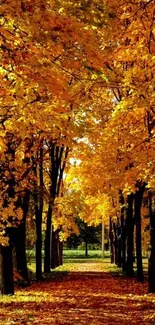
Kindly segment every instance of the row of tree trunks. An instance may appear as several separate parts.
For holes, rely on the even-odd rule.
[[[60,265],[60,251],[59,237],[56,241],[55,237],[55,233],[52,229],[52,219],[53,209],[55,198],[59,195],[61,182],[63,177],[64,163],[67,158],[66,153],[63,164],[62,163],[63,154],[64,150],[64,146],[59,146],[55,143],[51,143],[49,148],[50,166],[50,195],[48,211],[47,215],[46,228],[44,247],[44,272],[49,273],[51,268],[54,268]],[[41,236],[42,214],[43,210],[43,167],[43,149],[44,148],[40,147],[39,168],[39,178],[40,182],[39,187],[39,197],[35,196],[36,216],[36,228],[37,232],[36,253],[36,274],[37,280],[41,279],[42,274],[41,267],[41,260],[42,262],[41,253],[41,249],[42,245]],[[56,232],[56,237],[58,237],[58,232]],[[62,255],[61,257],[61,264],[62,262]]]
[[[62,244],[60,244],[57,230],[55,233],[53,230],[52,223],[53,205],[54,207],[55,198],[59,196],[63,178],[63,173],[65,168],[66,160],[68,155],[69,149],[67,146],[66,149],[63,145],[59,146],[55,143],[51,143],[50,146],[50,179],[51,183],[50,188],[50,199],[48,211],[46,228],[45,241],[45,252],[44,265],[44,269],[45,273],[50,272],[50,269],[60,265],[62,264]]]
[[[3,294],[13,294],[14,292],[12,252],[13,247],[15,247],[16,255],[16,260],[17,270],[27,284],[29,283],[26,256],[26,218],[28,213],[29,207],[30,196],[32,196],[34,200],[36,227],[36,279],[39,281],[42,277],[42,218],[44,199],[44,191],[43,158],[44,150],[43,141],[42,139],[38,150],[37,157],[33,157],[33,150],[31,156],[31,148],[33,145],[33,140],[25,139],[25,155],[24,162],[27,166],[27,170],[23,175],[27,174],[29,169],[34,173],[34,186],[33,190],[27,189],[24,190],[24,196],[19,197],[17,205],[23,209],[23,220],[19,226],[11,228],[8,234],[10,243],[8,247],[2,246],[0,248],[0,292]],[[60,194],[62,179],[68,153],[68,149],[63,146],[59,146],[55,143],[50,143],[49,153],[51,165],[50,170],[50,192],[49,205],[47,217],[47,225],[45,237],[45,247],[44,268],[44,272],[50,272],[50,269],[58,266],[62,264],[62,249],[63,245],[59,240],[58,231],[54,232],[52,230],[52,215],[55,198]],[[12,178],[9,182],[8,186],[9,190],[9,198],[14,197],[15,180]],[[14,159],[14,149],[10,145],[11,142],[8,142],[8,159]]]
[[[124,198],[121,192],[120,193],[121,213],[120,220],[118,217],[117,219],[117,223],[112,221],[112,218],[110,218],[110,230],[109,234],[110,240],[110,247],[111,263],[113,263],[117,264],[120,268],[121,266],[124,272],[126,268],[126,224],[125,211]]]
[[[124,230],[125,232],[124,223],[122,228],[121,223],[119,219],[118,218],[117,223],[112,221],[111,217],[110,220],[110,249],[111,263],[115,263],[118,267],[122,267],[125,263],[125,257],[126,251],[125,246],[123,246],[124,241],[125,239],[125,235]]]
[[[134,224],[136,229],[136,250],[137,272],[137,280],[141,282],[144,280],[142,262],[142,255],[141,232],[141,209],[143,196],[145,188],[145,184],[138,183],[137,186],[138,188],[135,194],[131,193],[127,198],[126,209],[125,208],[124,199],[122,193],[120,193],[121,213],[121,218],[114,221],[110,218],[110,238],[111,258],[111,262],[114,263],[120,267],[122,267],[123,272],[125,272],[127,276],[134,276],[133,264],[134,256],[133,257],[134,245]]]

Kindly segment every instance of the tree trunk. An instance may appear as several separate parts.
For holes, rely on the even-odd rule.
[[[50,152],[49,157],[50,155],[50,182],[51,180],[50,189],[50,199],[47,217],[46,230],[45,239],[44,252],[44,272],[48,273],[50,271],[52,260],[51,262],[52,252],[52,216],[54,201],[56,196],[57,186],[58,171],[59,163],[59,148],[55,143],[51,143]]]
[[[62,179],[63,173],[63,171],[61,171],[61,166],[64,149],[64,146],[60,146],[56,145],[53,148],[55,149],[51,151],[51,163],[52,169],[51,178],[52,184],[51,191],[51,195],[54,205],[54,201],[57,196],[59,196],[59,193]],[[52,231],[51,250],[51,268],[54,269],[58,266],[59,266],[59,253],[58,240],[59,242],[58,233],[58,229],[57,231],[53,231],[53,227],[52,226]]]
[[[128,206],[127,207],[126,219],[127,219],[127,255],[126,272],[127,276],[131,276],[132,277],[134,273],[133,268],[133,236],[134,226],[133,209],[133,194],[132,192],[129,196],[128,194],[127,202]]]
[[[110,216],[109,224],[110,222],[109,228],[109,232],[110,246],[110,255],[111,263],[114,263],[114,239],[112,225],[112,220]]]
[[[120,234],[121,238],[120,239],[121,241],[120,246],[121,244],[120,250],[121,248],[121,263],[122,271],[124,272],[126,268],[126,225],[125,214],[125,210],[124,203],[125,205],[124,199],[124,195],[123,197],[122,191],[120,191],[120,197],[121,209],[121,213],[120,230],[121,228]]]
[[[16,228],[15,234],[15,238],[14,242],[15,244],[16,256],[17,270],[24,280],[28,281],[28,273],[26,257],[26,245],[25,241],[26,233],[25,225],[25,221],[24,219],[18,228],[17,230]]]
[[[88,243],[86,239],[85,242],[85,257],[88,257]]]
[[[58,264],[58,261],[54,262],[50,261],[53,254],[53,259],[57,260],[58,256],[58,252],[56,258],[56,251],[59,249],[53,248],[51,234],[52,212],[53,207],[55,199],[59,195],[63,178],[63,173],[65,168],[67,156],[68,156],[69,149],[70,148],[66,147],[66,151],[64,145],[60,146],[55,143],[51,143],[50,152],[50,177],[51,181],[50,190],[50,201],[47,219],[47,223],[45,241],[45,254],[44,265],[44,269],[45,273],[50,271],[50,266],[54,267],[54,265]],[[51,251],[54,249],[54,252]],[[64,153],[64,157],[63,159],[63,155]],[[56,245],[56,243],[53,244]],[[65,149],[65,154],[64,152]]]
[[[52,241],[51,257],[51,268],[54,269],[59,266],[59,245],[58,230],[56,231],[53,230],[52,233],[52,239],[51,243]]]
[[[26,187],[25,190],[24,197],[19,197],[19,206],[22,208],[23,212],[23,219],[21,223],[18,228],[16,228],[12,229],[13,237],[13,242],[15,246],[16,256],[17,270],[22,277],[23,279],[27,281],[27,284],[29,284],[28,273],[26,255],[26,219],[28,212],[29,208],[30,196],[30,190]],[[31,140],[27,138],[25,141],[25,156],[23,160],[23,161],[27,167],[28,168],[29,168],[30,162],[30,154],[33,143],[32,138]]]
[[[117,266],[120,267],[121,267],[122,263],[122,247],[121,232],[121,226],[119,218],[118,217],[117,226],[117,241],[118,245],[117,252]]]
[[[42,141],[40,145],[39,156],[39,189],[36,181],[34,192],[35,213],[36,219],[36,277],[37,281],[41,280],[42,278],[42,223],[43,203],[43,185],[44,187],[43,178],[43,143]],[[37,170],[38,169],[34,168],[34,172],[37,177]]]
[[[150,254],[148,264],[148,291],[151,293],[155,293],[155,208],[153,205],[152,198],[153,200],[153,195],[150,191],[149,193],[149,206],[150,224]]]
[[[12,249],[11,245],[7,246],[0,246],[0,293],[3,295],[12,295],[14,294],[14,290],[13,271],[13,264],[12,253]]]
[[[59,240],[59,265],[63,265],[63,242]]]
[[[44,243],[44,271],[45,273],[49,273],[50,272],[51,260],[51,224],[52,212],[52,208],[50,204],[49,205],[47,217],[46,226],[45,240]]]
[[[125,271],[126,267],[126,222],[124,214],[125,214],[124,201],[124,196],[122,199],[121,216],[121,243],[122,257],[121,264],[123,272]]]
[[[27,285],[29,280],[28,277],[28,273],[26,257],[26,219],[29,207],[30,193],[29,189],[28,191],[27,189],[26,192],[24,196],[22,204],[23,214],[23,219],[21,223],[18,228],[14,228],[13,234],[13,241],[15,246],[16,254],[17,270],[23,278],[23,279],[27,281]]]
[[[12,296],[14,293],[13,268],[12,244],[12,243],[10,235],[11,229],[13,227],[8,227],[10,228],[5,228],[5,231],[9,238],[9,242],[8,246],[4,246],[0,245],[0,268],[1,266],[0,273],[1,282],[0,285],[0,290],[1,294],[7,295],[11,294]],[[3,197],[3,208],[8,207],[9,207],[10,201],[14,200],[15,194],[15,185],[16,185],[14,173],[14,164],[13,164],[15,160],[15,149],[13,141],[13,135],[9,132],[6,138],[5,160],[5,166],[4,168],[9,170],[10,174],[11,177],[5,177],[5,180],[3,186],[5,185],[6,194],[7,195]],[[9,217],[10,225],[13,221],[13,218],[11,216]],[[3,219],[2,222],[3,224]]]
[[[145,185],[142,185],[140,182],[138,185],[139,189],[135,194],[135,215],[136,233],[136,250],[137,268],[137,281],[142,282],[144,281],[143,269],[142,260],[142,248],[141,229],[141,208],[143,195],[145,187]]]
[[[117,232],[117,226],[113,221],[113,225],[114,237],[114,262],[117,266],[118,260],[118,247]]]
[[[41,231],[42,225],[42,214],[39,213],[38,216],[36,224],[36,232],[37,236],[36,243],[36,277],[37,281],[41,280],[42,278],[42,229]]]

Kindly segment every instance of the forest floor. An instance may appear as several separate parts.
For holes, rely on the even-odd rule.
[[[118,324],[122,325],[139,324],[155,324],[155,295],[147,293],[147,281],[143,284],[136,282],[136,279],[129,279],[121,275],[114,266],[110,266],[109,259],[100,260],[98,259],[85,259],[81,260],[67,261],[64,266],[60,267],[58,272],[53,272],[53,276],[43,282],[37,283],[33,283],[30,287],[21,289],[16,288],[15,296],[5,297],[0,297],[0,325],[68,325],[109,325]]]

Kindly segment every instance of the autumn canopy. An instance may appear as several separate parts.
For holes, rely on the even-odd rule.
[[[142,251],[150,249],[149,268],[149,290],[155,293],[155,118],[155,0],[116,1],[100,0],[69,1],[65,0],[0,0],[0,237],[1,281],[0,285],[1,293],[14,293],[13,279],[12,248],[16,249],[17,268],[22,277],[29,282],[26,259],[26,225],[35,219],[36,239],[36,280],[42,279],[42,235],[44,231],[44,273],[62,263],[62,242],[68,238],[72,232],[79,232],[74,218],[78,216],[90,225],[97,225],[103,222],[108,227],[112,261],[119,265],[128,276],[133,276],[133,255],[137,256],[137,280],[143,282]],[[141,233],[147,228],[149,241],[142,247]]]

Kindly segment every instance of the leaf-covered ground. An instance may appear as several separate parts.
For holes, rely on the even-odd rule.
[[[128,279],[118,274],[114,274],[110,269],[109,263],[90,260],[86,261],[81,262],[64,264],[66,265],[59,270],[68,270],[71,272],[63,275],[60,271],[59,275],[52,279],[38,284],[34,283],[29,288],[25,289],[16,290],[16,295],[13,297],[6,297],[0,298],[0,325],[36,325],[81,324],[91,325],[136,324],[155,324],[155,295],[147,293],[147,283],[141,284],[132,279]]]

